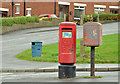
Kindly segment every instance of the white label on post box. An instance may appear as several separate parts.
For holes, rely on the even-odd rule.
[[[62,32],[62,38],[72,38],[72,32]]]

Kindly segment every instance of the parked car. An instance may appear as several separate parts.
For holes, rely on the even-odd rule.
[[[54,14],[43,14],[39,15],[39,17],[40,19],[38,20],[42,20],[44,18],[56,18],[58,17]]]

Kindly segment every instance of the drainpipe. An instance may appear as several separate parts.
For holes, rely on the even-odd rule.
[[[24,17],[25,15],[25,11],[26,5],[25,0],[24,1]]]
[[[54,5],[54,14],[56,14],[56,0],[55,0]]]
[[[14,15],[13,16],[14,11],[14,4],[13,0],[12,1],[12,18]]]

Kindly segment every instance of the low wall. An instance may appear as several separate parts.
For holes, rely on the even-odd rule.
[[[33,23],[19,24],[13,24],[13,26],[0,26],[0,35],[3,34],[4,34],[14,31],[24,29],[36,28],[47,27],[58,26],[60,22],[63,22],[63,20],[58,20],[54,19],[51,21],[41,21],[38,23]]]

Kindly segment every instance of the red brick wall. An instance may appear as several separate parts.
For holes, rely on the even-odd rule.
[[[31,8],[32,8],[31,12],[32,16],[35,15],[46,14],[46,13],[50,14],[54,14],[54,3],[52,2],[44,2],[46,3],[42,2],[27,2],[26,5],[26,7]]]
[[[94,13],[94,3],[89,2],[91,3],[86,3],[87,5],[85,8],[85,14],[90,14]]]
[[[2,2],[2,8],[6,8],[9,9],[8,14],[8,15],[12,15],[12,7],[9,2]]]
[[[107,4],[105,9],[105,13],[109,14],[110,12],[109,4]]]
[[[13,16],[15,17],[19,16],[23,16],[24,12],[24,7],[23,2],[14,2],[14,6]],[[12,16],[12,4],[11,6],[12,2],[2,2],[2,8],[6,8],[9,9],[8,15],[9,17],[9,15]],[[16,12],[16,5],[15,4],[20,4],[20,14],[15,14]]]
[[[53,15],[54,11],[54,3],[52,2],[44,2],[46,3],[42,2],[37,3],[39,2],[26,2],[26,8],[32,8],[31,13],[32,17],[34,15],[38,15],[48,13],[52,13]],[[20,4],[20,14],[15,14],[16,12],[16,5],[14,5],[14,17],[21,16],[25,15],[24,14],[24,3],[22,2],[14,2],[14,4]],[[9,10],[8,17],[9,15],[12,16],[12,6],[11,4],[10,6],[11,2],[2,2],[2,8],[8,8]],[[26,16],[27,15],[27,11],[25,8],[26,12]]]
[[[56,4],[56,15],[59,16],[59,5],[57,1]]]
[[[32,8],[31,12],[32,16],[34,15],[38,15],[48,13],[54,13],[54,2],[26,2],[26,8]],[[96,2],[92,3],[94,2],[84,2],[82,3],[87,5],[85,8],[85,14],[89,14],[94,13],[94,4],[99,5],[106,5],[105,13],[110,13],[110,9],[109,6],[119,6],[119,3],[115,2],[98,2],[100,3]],[[16,12],[16,7],[14,4],[14,15],[15,17],[19,16],[23,16],[24,14],[24,3],[22,2],[17,2],[13,3],[15,4],[19,3],[20,5],[20,14],[15,14]],[[74,19],[74,3],[72,2],[70,2],[69,11],[69,21],[73,21],[74,20],[73,17]],[[9,10],[8,15],[9,17],[9,15],[12,16],[12,8],[11,4],[10,6],[11,2],[2,2],[2,8],[8,8]],[[57,1],[56,4],[56,15],[59,16],[59,5]],[[72,11],[73,13],[72,15],[70,15],[70,11]],[[26,11],[26,16],[27,14],[27,9]],[[74,2],[77,3],[79,2]],[[119,13],[120,15],[120,10]]]
[[[15,14],[16,12],[16,5],[14,5],[14,16],[16,17],[20,16],[24,16],[24,3],[22,2],[15,2],[15,4],[20,4],[20,14]]]

